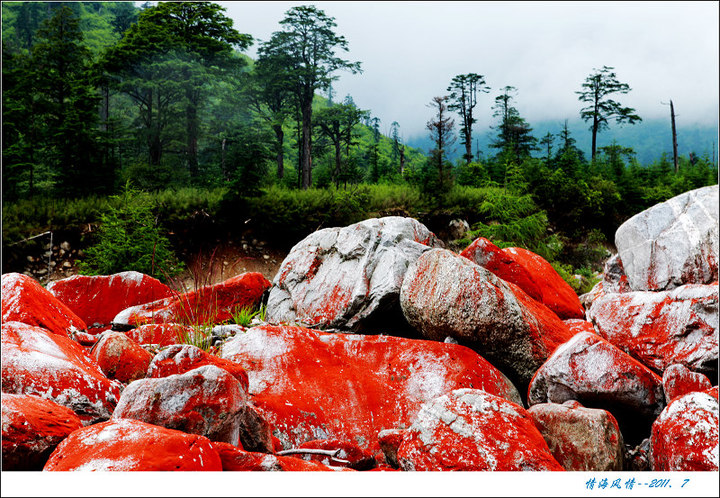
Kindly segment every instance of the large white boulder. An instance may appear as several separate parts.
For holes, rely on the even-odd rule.
[[[389,316],[402,318],[398,302],[401,285],[408,266],[430,247],[442,247],[442,242],[426,227],[415,219],[394,216],[367,220],[345,227],[328,228],[312,233],[293,247],[275,276],[268,300],[266,320],[272,323],[295,323],[310,327],[351,329],[362,332],[377,312],[384,312],[382,323],[387,325]]]
[[[709,283],[718,280],[718,237],[719,201],[718,186],[714,185],[686,192],[635,215],[618,228],[615,235],[615,243],[631,288],[635,290],[665,290],[689,283]]]

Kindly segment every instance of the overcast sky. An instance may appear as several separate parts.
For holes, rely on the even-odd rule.
[[[425,124],[433,115],[428,105],[433,97],[447,94],[446,88],[454,75],[473,72],[484,75],[492,91],[480,97],[477,109],[479,129],[493,124],[491,106],[500,89],[508,84],[517,88],[516,107],[532,126],[533,121],[577,119],[581,105],[575,93],[594,68],[613,66],[619,80],[630,85],[632,92],[616,97],[622,104],[633,107],[645,119],[670,116],[668,108],[660,103],[672,98],[678,115],[686,123],[717,124],[719,63],[718,2],[423,2],[357,1],[327,2],[244,1],[222,3],[240,32],[251,34],[257,41],[247,53],[255,58],[259,41],[267,41],[291,6],[314,4],[337,22],[336,32],[346,38],[350,47],[344,58],[362,63],[363,74],[343,73],[334,86],[338,101],[350,93],[358,106],[381,118],[381,129],[386,133],[393,121],[398,121],[405,139],[425,132]]]

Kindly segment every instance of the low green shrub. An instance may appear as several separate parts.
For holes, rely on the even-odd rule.
[[[127,183],[119,195],[110,198],[113,203],[108,210],[100,215],[100,224],[95,243],[86,249],[86,256],[79,264],[80,272],[87,275],[105,275],[130,270],[137,271],[164,280],[181,272],[182,266],[177,259],[152,210],[153,204],[149,195],[134,189]]]

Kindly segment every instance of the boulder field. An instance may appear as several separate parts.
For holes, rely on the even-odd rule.
[[[527,471],[718,470],[718,242],[718,187],[714,186],[686,193],[636,215],[618,229],[615,242],[619,252],[607,261],[602,279],[590,293],[578,297],[543,257],[521,248],[500,249],[488,239],[477,239],[459,254],[449,250],[418,220],[393,216],[315,232],[294,246],[271,283],[259,273],[243,273],[220,283],[186,292],[173,290],[149,276],[130,271],[108,276],[77,276],[42,286],[30,277],[14,273],[2,275],[2,458],[3,470],[230,471]],[[261,309],[265,309],[250,323],[234,323],[242,309]]]

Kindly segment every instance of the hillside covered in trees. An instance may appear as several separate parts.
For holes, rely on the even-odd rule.
[[[219,5],[208,2],[170,2],[138,7],[128,2],[6,2],[2,4],[3,50],[3,248],[47,230],[68,231],[128,214],[129,191],[144,199],[159,234],[179,234],[192,229],[197,238],[233,237],[247,228],[275,243],[289,246],[318,227],[353,222],[379,214],[402,214],[420,218],[434,230],[443,231],[452,218],[465,218],[473,227],[467,237],[484,235],[500,246],[517,245],[529,248],[555,262],[565,275],[596,271],[617,226],[633,214],[685,191],[718,182],[717,157],[706,149],[638,158],[639,143],[617,140],[596,147],[595,135],[641,123],[643,118],[622,104],[622,95],[632,89],[618,80],[613,67],[601,66],[571,98],[585,105],[579,117],[592,136],[592,148],[578,146],[577,132],[567,124],[554,131],[529,124],[517,111],[518,88],[489,88],[480,73],[448,74],[448,87],[414,105],[432,107],[433,117],[427,124],[427,149],[402,142],[399,123],[393,122],[386,137],[371,109],[358,109],[351,95],[334,95],[332,83],[343,71],[362,79],[362,61],[353,61],[351,48],[326,12],[309,5],[290,8],[269,40],[258,43],[251,33],[239,33]],[[494,126],[489,130],[475,130],[477,95],[492,95]],[[2,253],[4,266],[20,265],[26,244]],[[255,61],[244,53],[256,42],[259,48]],[[83,239],[94,243],[97,231]],[[173,238],[174,246],[190,242]]]

